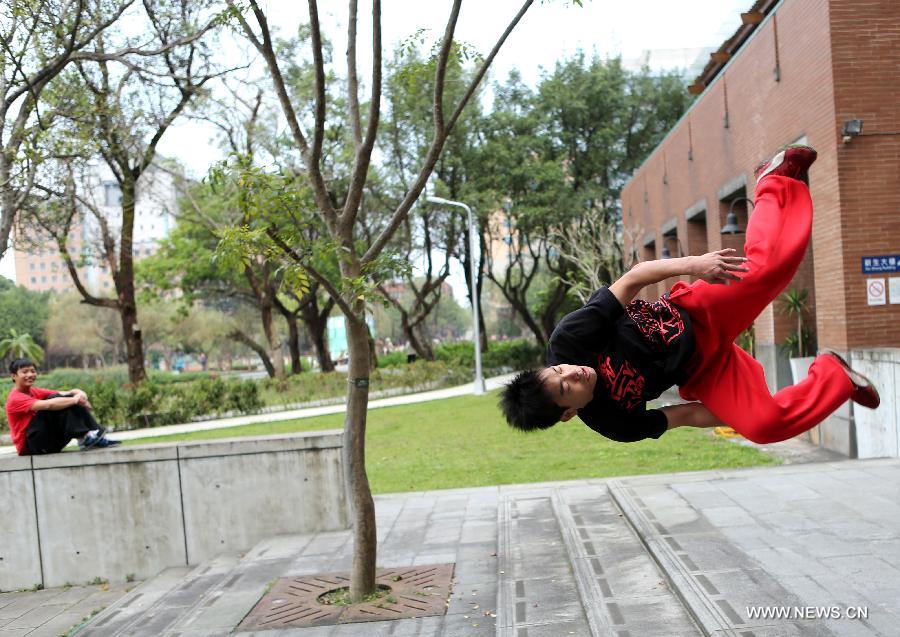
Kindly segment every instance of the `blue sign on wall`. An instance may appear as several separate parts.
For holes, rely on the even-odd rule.
[[[862,272],[866,274],[887,273],[900,272],[900,255],[885,255],[883,256],[865,256],[861,258],[862,268]]]

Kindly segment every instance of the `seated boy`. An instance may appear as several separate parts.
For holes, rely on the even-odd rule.
[[[85,392],[79,389],[58,392],[33,386],[38,372],[30,359],[21,358],[13,361],[9,367],[14,385],[7,399],[6,412],[13,442],[19,455],[35,455],[61,452],[73,438],[78,440],[79,447],[83,450],[111,447],[121,443],[105,438],[103,429],[94,419],[90,411],[92,407]]]
[[[728,249],[701,255],[639,263],[608,287],[596,291],[585,306],[563,318],[550,337],[546,368],[522,372],[504,389],[500,405],[510,425],[525,431],[544,429],[578,415],[590,428],[611,439],[626,442],[659,437],[668,429],[682,425],[704,427],[726,424],[751,441],[765,443],[789,439],[817,425],[849,398],[873,410],[881,402],[870,380],[851,369],[837,353],[826,350],[813,361],[806,379],[771,396],[760,364],[733,342],[792,280],[806,252],[812,225],[812,204],[804,180],[817,152],[807,146],[789,146],[757,168],[756,204],[747,228],[744,259]],[[643,287],[683,274],[700,278],[690,285],[680,281],[656,303],[633,299]],[[645,403],[675,384],[686,404],[647,410]]]

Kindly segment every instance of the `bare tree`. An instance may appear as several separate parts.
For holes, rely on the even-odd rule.
[[[376,538],[374,506],[365,469],[365,435],[370,363],[369,335],[365,320],[365,297],[358,288],[368,280],[377,279],[385,272],[382,253],[422,192],[442,151],[447,138],[504,42],[534,1],[526,0],[479,67],[456,104],[445,104],[444,93],[446,70],[462,0],[454,0],[436,56],[433,95],[433,137],[428,151],[408,190],[379,234],[367,246],[361,246],[355,233],[380,118],[382,82],[381,1],[373,0],[372,18],[373,34],[371,93],[365,122],[361,113],[356,53],[358,0],[349,0],[347,64],[347,117],[352,131],[353,161],[342,205],[336,204],[329,187],[329,179],[322,169],[322,149],[327,107],[324,64],[318,2],[309,0],[310,41],[315,69],[315,106],[311,134],[304,127],[291,99],[273,43],[267,16],[256,0],[250,0],[246,15],[230,0],[229,5],[247,37],[264,59],[294,142],[301,153],[317,211],[340,256],[339,263],[344,286],[340,289],[313,267],[308,267],[308,273],[328,291],[345,317],[350,355],[347,406],[344,429],[343,463],[354,525],[354,545],[350,589],[351,599],[358,600],[375,590]],[[281,237],[278,228],[271,228],[269,237],[288,254],[303,262],[303,255]]]
[[[636,252],[625,256],[623,241],[618,232],[615,224],[603,210],[592,207],[576,220],[552,231],[548,242],[574,267],[567,274],[566,281],[577,295],[582,303],[586,303],[593,292],[603,286],[611,284],[636,262],[637,258]],[[642,231],[640,225],[632,228],[625,228],[623,232],[629,245],[634,245]]]
[[[442,215],[426,207],[420,207],[416,216],[407,217],[396,236],[395,249],[406,263],[412,263],[420,259],[424,260],[423,274],[417,276],[411,268],[402,279],[402,290],[388,287],[382,283],[376,287],[386,301],[396,309],[400,317],[401,327],[410,345],[419,357],[426,360],[434,360],[434,351],[424,331],[424,324],[441,299],[444,284],[450,274],[450,262],[456,255],[455,243],[461,238],[456,216]],[[435,264],[434,251],[439,247],[443,255],[441,262]],[[442,234],[440,238],[434,237],[435,233]]]
[[[506,239],[511,243],[505,251],[505,262],[498,263],[491,247],[486,250],[487,262],[485,276],[496,285],[512,308],[521,318],[541,346],[546,345],[555,326],[558,314],[565,302],[570,283],[571,264],[565,256],[550,248],[551,227],[543,222],[518,225],[514,223],[502,230],[499,223],[488,223],[487,232],[491,240],[489,246],[498,246]],[[542,273],[546,286],[541,303],[535,307],[531,298]]]
[[[199,36],[195,33],[163,43],[145,41],[140,44],[126,42],[114,50],[98,52],[93,45],[135,4],[135,0],[6,0],[0,7],[0,133],[0,259],[5,254],[17,215],[25,207],[33,190],[38,171],[47,154],[41,147],[41,140],[59,121],[63,108],[53,100],[44,105],[46,91],[72,63],[101,59],[126,61],[131,65],[135,59],[152,57]],[[72,98],[72,93],[63,87],[57,94]]]
[[[157,145],[173,123],[202,91],[205,84],[222,73],[210,62],[208,49],[201,38],[213,25],[204,4],[183,0],[173,8],[166,3],[147,0],[143,3],[145,21],[154,43],[153,56],[143,51],[136,61],[130,51],[110,53],[107,34],[97,34],[85,51],[85,59],[74,60],[75,71],[66,75],[76,92],[84,92],[86,100],[65,113],[69,134],[83,143],[87,154],[96,154],[108,168],[121,194],[120,208],[113,217],[98,203],[96,188],[86,189],[92,170],[87,163],[74,168],[70,158],[63,159],[65,177],[62,192],[39,184],[43,191],[61,198],[69,204],[62,224],[47,218],[42,223],[45,230],[54,237],[75,286],[85,303],[114,310],[118,313],[126,345],[129,380],[136,385],[146,378],[142,335],[138,324],[134,277],[134,226],[138,193],[152,191],[151,169],[157,156]],[[84,284],[68,244],[69,229],[78,209],[85,209],[96,227],[96,258],[105,262],[114,284],[115,296],[104,296]],[[34,212],[39,217],[44,213],[38,205]]]

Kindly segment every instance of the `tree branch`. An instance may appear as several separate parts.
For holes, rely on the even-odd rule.
[[[334,285],[323,275],[310,265],[292,248],[280,237],[274,229],[269,228],[265,231],[270,238],[284,253],[296,263],[300,265],[321,284],[347,317],[351,317],[355,316],[353,308],[343,297]]]
[[[350,0],[349,7],[347,60],[348,72],[348,105],[354,144],[357,153],[362,143],[362,139],[358,91],[359,87],[357,69],[356,48],[358,0]]]
[[[343,211],[340,216],[340,224],[346,233],[352,227],[356,219],[366,180],[379,124],[382,81],[381,10],[380,0],[373,0],[373,63],[372,94],[370,102],[366,136],[362,144],[358,147],[351,176],[347,197]]]
[[[432,171],[440,155],[447,137],[493,61],[497,53],[515,27],[535,0],[525,0],[522,6],[499,39],[472,79],[464,95],[450,119],[439,132],[436,119],[435,135],[418,176],[393,214],[387,226],[365,252],[361,259],[363,265],[369,263],[379,255],[395,231],[402,219],[408,212],[423,190]],[[447,35],[452,35],[449,21],[443,46],[448,46]],[[435,95],[443,90],[435,85]]]

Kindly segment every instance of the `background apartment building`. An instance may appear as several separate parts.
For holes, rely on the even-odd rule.
[[[160,241],[174,228],[178,194],[175,177],[166,169],[155,167],[145,172],[138,184],[135,212],[133,251],[136,260],[154,254]],[[14,250],[15,274],[17,283],[35,291],[67,291],[75,288],[55,241],[41,234],[40,230],[26,222],[17,226],[17,234],[28,234],[28,241],[17,241]],[[99,226],[95,215],[83,205],[71,228],[68,241],[69,250],[75,261],[85,252],[92,255],[83,266],[77,268],[81,280],[89,290],[101,293],[114,288],[106,261],[95,254],[99,235]],[[107,221],[114,236],[118,236],[121,225],[121,193],[118,184],[105,164],[93,165],[80,186],[84,195]]]
[[[717,50],[690,89],[700,97],[625,186],[621,197],[624,227],[640,230],[638,240],[625,246],[642,260],[701,253],[733,246],[742,251],[744,235],[721,233],[730,220],[744,230],[752,210],[755,165],[785,143],[800,142],[816,147],[820,156],[810,172],[810,189],[816,213],[808,255],[789,289],[807,289],[810,303],[809,325],[814,328],[819,347],[829,347],[847,354],[853,365],[878,383],[884,403],[876,412],[849,404],[809,434],[811,440],[854,457],[900,456],[900,210],[900,4],[893,0],[758,0],[742,15],[743,25]],[[780,346],[797,323],[775,302],[755,321],[756,357],[763,364],[772,391],[792,383],[786,354]],[[668,280],[645,292],[646,297],[662,294],[676,281]]]

